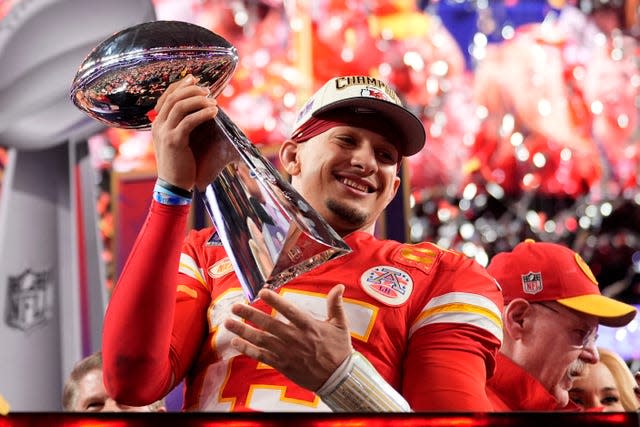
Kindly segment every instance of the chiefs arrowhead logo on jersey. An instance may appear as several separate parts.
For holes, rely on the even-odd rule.
[[[360,281],[364,291],[373,298],[389,306],[399,306],[405,303],[411,294],[413,289],[413,282],[409,274],[397,268],[390,266],[376,266],[364,272],[361,277]]]
[[[214,279],[220,278],[234,270],[233,269],[233,266],[229,258],[226,257],[216,262],[216,263],[208,269],[208,275]]]

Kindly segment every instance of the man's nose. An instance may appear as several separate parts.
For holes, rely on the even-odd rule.
[[[600,360],[598,350],[596,345],[595,341],[589,341],[582,350],[580,355],[580,359],[587,363],[593,364],[597,364]]]
[[[375,155],[375,151],[370,143],[366,142],[362,142],[357,148],[353,150],[352,157],[352,164],[357,166],[363,169],[364,171],[369,172],[376,169],[377,165]]]

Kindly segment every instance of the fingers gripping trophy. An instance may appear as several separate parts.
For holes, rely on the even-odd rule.
[[[239,162],[228,164],[216,178],[202,189],[198,188],[196,196],[201,197],[222,241],[249,301],[254,301],[262,287],[276,289],[295,277],[329,260],[350,252],[350,248],[326,222],[282,177],[223,111],[219,110],[208,129],[212,143],[228,143],[238,152]],[[132,129],[149,129],[154,116],[156,102],[170,84],[189,74],[195,77],[199,85],[208,88],[211,97],[218,96],[232,77],[238,62],[237,50],[224,38],[200,26],[180,21],[155,21],[132,26],[112,35],[93,49],[81,64],[73,81],[70,96],[75,105],[89,116],[109,126]],[[197,147],[192,148],[197,156]]]

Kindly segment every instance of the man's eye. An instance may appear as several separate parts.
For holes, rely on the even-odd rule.
[[[355,144],[355,140],[351,137],[347,136],[339,136],[335,138],[337,139],[342,143],[346,145],[351,145]]]
[[[580,329],[575,329],[573,332],[573,336],[572,340],[574,345],[586,345],[590,339],[591,331]]]
[[[86,410],[89,412],[97,412],[101,410],[104,406],[104,404],[105,403],[96,401],[97,402],[89,402],[86,406]]]
[[[381,159],[383,162],[393,164],[397,162],[397,158],[396,157],[393,153],[386,151],[380,151],[378,155]]]

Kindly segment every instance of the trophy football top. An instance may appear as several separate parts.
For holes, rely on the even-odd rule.
[[[265,286],[276,289],[295,277],[331,259],[349,253],[350,248],[316,211],[312,209],[220,108],[214,120],[223,138],[237,149],[243,164],[251,170],[243,179],[232,164],[226,167],[201,194],[228,256],[249,301],[254,301],[260,289]],[[150,125],[148,114],[169,85],[190,73],[198,78],[200,85],[209,87],[212,96],[218,96],[236,69],[238,58],[236,49],[224,38],[200,26],[178,21],[155,21],[137,25],[118,32],[95,47],[81,65],[72,84],[71,97],[76,106],[90,116],[112,127],[147,129]]]
[[[237,50],[223,37],[197,25],[179,21],[153,21],[132,26],[114,34],[95,47],[80,65],[72,84],[70,96],[75,105],[90,116],[112,127],[139,129],[150,127],[150,121],[147,115],[169,84],[189,74],[197,76],[200,85],[209,87],[214,98],[220,93],[232,76],[238,61]]]

